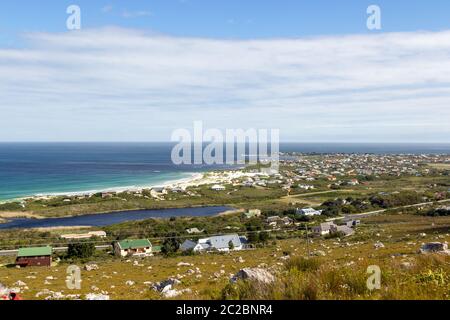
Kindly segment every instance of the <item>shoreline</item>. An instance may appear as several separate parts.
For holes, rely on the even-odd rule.
[[[162,187],[167,188],[173,188],[180,187],[183,185],[190,186],[194,186],[193,182],[204,178],[205,173],[197,172],[189,173],[190,176],[174,180],[168,180],[161,183],[148,185],[136,186],[132,186],[114,187],[101,189],[89,190],[67,192],[41,193],[33,195],[16,198],[0,200],[0,204],[3,204],[15,202],[22,202],[28,200],[50,199],[67,196],[67,197],[86,196],[92,195],[98,193],[109,192],[113,193],[132,192],[136,192],[154,188]]]

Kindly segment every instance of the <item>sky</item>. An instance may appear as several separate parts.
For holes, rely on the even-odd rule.
[[[446,0],[418,1],[380,1],[222,0],[161,0],[95,1],[18,0],[0,2],[0,141],[169,141],[174,130],[182,128],[192,129],[194,121],[203,121],[204,129],[279,129],[281,141],[304,142],[450,142],[450,2]],[[71,4],[80,7],[81,30],[67,30],[66,22],[70,15],[66,11]],[[381,11],[381,30],[369,30],[367,7],[377,5]]]

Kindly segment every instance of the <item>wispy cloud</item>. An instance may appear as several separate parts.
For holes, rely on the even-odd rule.
[[[220,128],[253,127],[280,128],[283,139],[307,141],[450,141],[450,31],[338,36],[301,39],[226,40],[162,36],[129,29],[108,28],[70,33],[28,33],[29,46],[24,49],[0,49],[0,140],[168,140],[174,128],[191,126],[193,120],[204,120],[207,126]]]
[[[145,17],[148,17],[152,15],[153,14],[149,11],[144,10],[136,11],[128,11],[126,10],[122,12],[122,17],[127,18]]]

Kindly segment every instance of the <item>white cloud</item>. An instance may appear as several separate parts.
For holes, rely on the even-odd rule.
[[[282,139],[302,141],[450,141],[450,31],[338,36],[297,39],[229,40],[172,37],[126,29],[108,28],[68,33],[28,33],[29,45],[23,49],[0,49],[0,140],[168,140],[174,128],[191,126],[194,120],[203,120],[208,127],[230,128],[249,127],[280,128]]]

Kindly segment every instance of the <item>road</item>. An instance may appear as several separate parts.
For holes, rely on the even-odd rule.
[[[17,255],[18,251],[19,250],[1,250],[0,252],[0,256],[13,256]],[[111,249],[111,245],[98,245],[100,246],[95,246],[96,250],[106,250]],[[53,247],[53,252],[66,252],[68,249],[68,247],[55,247],[54,249]]]
[[[417,204],[402,206],[401,207],[391,208],[379,210],[363,213],[347,215],[342,217],[327,219],[327,221],[332,221],[344,219],[349,218],[353,219],[356,218],[363,218],[378,214],[383,213],[389,210],[394,210],[412,208],[416,207],[432,205],[438,203],[443,203],[450,202],[450,198],[445,200],[441,200],[433,202],[426,202]]]

